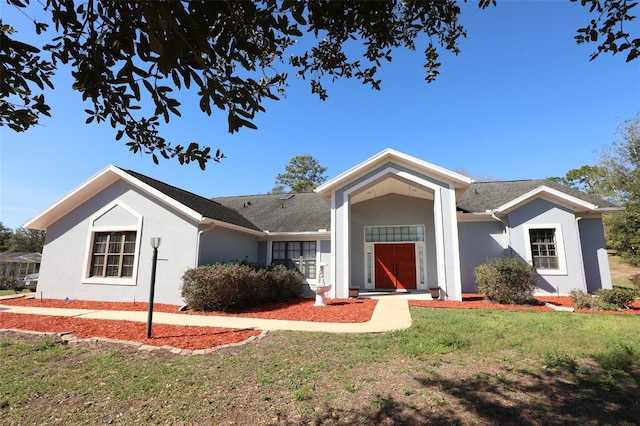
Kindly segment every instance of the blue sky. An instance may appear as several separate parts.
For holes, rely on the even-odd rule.
[[[510,180],[563,176],[568,170],[595,162],[599,153],[617,139],[616,127],[640,112],[640,60],[625,64],[624,55],[604,56],[589,62],[589,55],[596,46],[577,46],[574,40],[575,30],[589,22],[588,10],[568,1],[499,1],[497,7],[478,11],[474,1],[463,7],[462,23],[467,28],[468,38],[460,42],[462,53],[458,56],[443,54],[441,74],[435,83],[425,83],[422,52],[396,51],[393,62],[382,66],[382,91],[375,91],[354,80],[326,84],[330,98],[324,102],[311,95],[308,82],[291,78],[286,100],[265,103],[266,111],[256,119],[257,131],[247,129],[233,135],[227,134],[226,113],[215,111],[211,118],[200,112],[196,104],[182,106],[183,119],[172,119],[164,136],[175,143],[195,141],[223,150],[227,158],[220,164],[211,161],[204,172],[195,164],[181,166],[175,161],[162,161],[156,166],[148,155],[133,154],[120,142],[116,142],[114,129],[105,124],[85,124],[85,107],[77,93],[70,90],[71,79],[61,71],[54,81],[56,90],[46,94],[52,108],[52,118],[42,118],[40,126],[20,134],[0,127],[0,221],[10,228],[19,227],[109,164],[131,169],[206,197],[267,193],[274,187],[274,179],[294,155],[312,154],[326,168],[329,179],[389,147],[452,170],[465,169],[473,178]],[[3,21],[25,31],[31,28],[23,16],[3,4]],[[630,30],[640,34],[640,18]]]

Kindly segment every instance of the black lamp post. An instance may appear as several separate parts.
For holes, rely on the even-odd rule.
[[[154,301],[154,295],[156,275],[156,269],[158,252],[158,248],[162,239],[158,237],[154,237],[150,239],[151,245],[154,250],[153,252],[152,267],[151,275],[150,294],[148,308],[147,333],[147,338],[151,338],[152,328],[153,305]]]

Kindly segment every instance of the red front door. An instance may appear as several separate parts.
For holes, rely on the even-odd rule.
[[[407,244],[376,244],[374,249],[375,257],[375,278],[376,288],[383,289],[417,289],[416,278],[415,247],[413,243]]]

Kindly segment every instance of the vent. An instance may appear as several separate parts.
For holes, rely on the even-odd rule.
[[[278,198],[281,200],[288,200],[292,198],[295,194],[283,194]]]

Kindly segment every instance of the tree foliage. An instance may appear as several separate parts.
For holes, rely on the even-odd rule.
[[[5,225],[0,221],[0,251],[23,252],[33,252],[42,253],[46,232],[41,230],[33,230],[20,227],[14,231],[10,228],[3,226]]]
[[[640,113],[633,118],[625,121],[618,128],[619,139],[604,150],[595,166],[585,165],[578,169],[571,170],[562,178],[551,178],[572,187],[611,200],[625,207],[625,211],[609,213],[604,216],[605,233],[608,247],[614,250],[629,262],[640,267]]]
[[[550,179],[566,186],[571,187],[590,194],[600,196],[607,196],[611,191],[608,184],[607,175],[607,170],[601,166],[584,165],[580,167],[581,168],[569,170],[564,177],[551,177]]]
[[[44,93],[45,86],[52,87],[51,78],[60,63],[71,65],[75,88],[88,104],[86,122],[107,122],[115,131],[115,140],[125,139],[130,151],[149,153],[157,164],[159,157],[176,158],[181,164],[196,161],[203,169],[209,160],[219,161],[225,154],[194,142],[173,144],[162,137],[159,127],[173,116],[180,116],[180,103],[173,89],[197,92],[199,109],[209,116],[218,110],[226,113],[229,132],[233,133],[244,127],[255,129],[254,119],[257,113],[265,112],[265,100],[278,100],[285,92],[288,76],[282,69],[292,69],[298,77],[309,80],[312,92],[324,100],[328,95],[324,85],[328,79],[355,78],[377,90],[382,82],[376,75],[382,63],[391,61],[396,48],[423,49],[427,82],[434,81],[439,73],[441,51],[459,54],[458,40],[467,35],[460,21],[461,6],[454,0],[426,1],[304,1],[282,0],[238,1],[99,1],[47,0],[44,8],[57,32],[52,40],[44,40],[51,23],[34,22],[36,32],[43,41],[36,46],[20,41],[11,25],[0,20],[0,123],[16,131],[24,131],[37,124],[41,115],[51,115]],[[586,27],[578,29],[577,42],[598,44],[592,59],[602,53],[627,52],[627,61],[637,58],[640,41],[626,33],[626,26],[635,18],[631,13],[636,3],[625,0],[578,0],[596,16]],[[27,15],[43,3],[27,0],[5,0]],[[315,39],[308,49],[300,49],[295,43],[303,37]],[[496,4],[496,0],[477,0],[480,9]],[[145,100],[151,100],[152,110],[142,110]]]
[[[278,188],[289,188],[294,192],[306,192],[311,191],[328,179],[324,174],[327,168],[320,165],[316,159],[310,155],[300,155],[292,158],[289,164],[285,166],[286,173],[281,173],[276,176],[275,182]]]
[[[633,118],[626,121],[619,127],[618,132],[620,139],[612,144],[608,150],[603,154],[600,163],[607,171],[607,177],[609,184],[615,191],[615,199],[625,207],[625,211],[607,215],[604,219],[608,246],[615,250],[626,260],[632,264],[640,266],[640,113]]]

